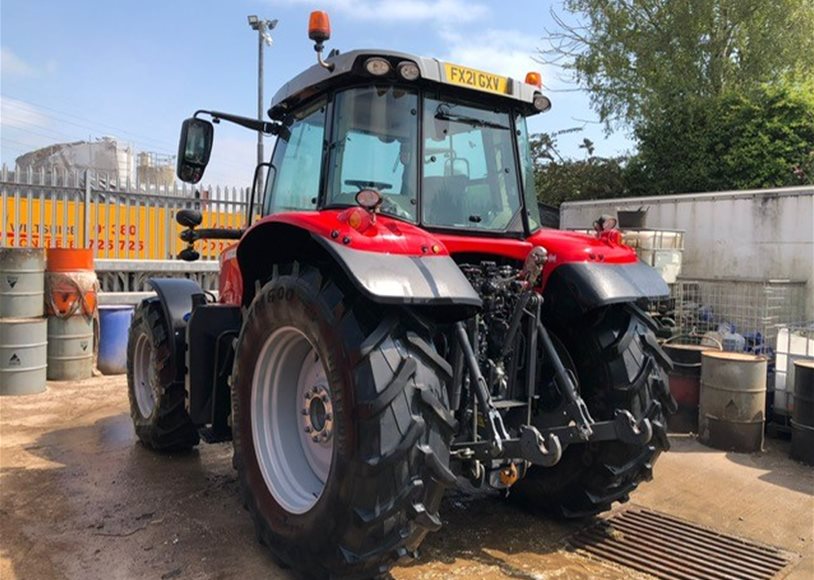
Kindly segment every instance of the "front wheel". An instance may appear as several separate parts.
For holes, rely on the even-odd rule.
[[[559,463],[551,468],[532,466],[526,477],[514,486],[512,496],[528,505],[567,517],[585,517],[608,510],[615,501],[627,501],[630,493],[643,481],[651,479],[653,466],[660,453],[670,448],[665,429],[666,416],[675,411],[675,402],[668,390],[666,372],[672,362],[656,342],[653,325],[647,315],[633,305],[616,305],[592,312],[566,330],[561,328],[558,335],[570,356],[568,363],[576,372],[582,396],[595,420],[611,420],[617,408],[628,411],[637,419],[648,418],[653,426],[653,438],[644,445],[627,444],[620,441],[610,441],[593,444],[576,444],[568,447]]]
[[[141,303],[135,310],[128,337],[127,362],[128,393],[134,430],[140,441],[149,448],[163,451],[188,449],[198,444],[199,435],[186,410],[185,402],[186,393],[184,383],[175,381],[175,371],[169,342],[172,338],[158,298],[149,298]]]
[[[456,480],[449,469],[449,444],[455,422],[447,410],[445,382],[450,369],[421,334],[409,330],[391,311],[377,308],[360,297],[343,279],[327,277],[316,269],[294,265],[261,287],[249,309],[237,349],[233,391],[233,425],[235,456],[243,498],[254,521],[258,537],[280,561],[310,576],[345,575],[367,577],[384,572],[397,561],[413,554],[427,533],[441,527],[438,511],[444,488]]]

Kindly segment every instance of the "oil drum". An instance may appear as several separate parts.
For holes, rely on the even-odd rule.
[[[95,317],[97,309],[98,282],[94,269],[94,263],[92,250],[71,248],[49,248],[47,256],[47,264],[45,278],[45,293],[46,315],[66,318],[76,315],[82,315],[88,317]]]
[[[762,451],[764,436],[767,361],[765,357],[740,353],[712,351],[702,352],[701,383],[699,403],[699,438],[702,443],[714,448],[744,452]]]
[[[791,456],[804,463],[814,466],[814,361],[806,360],[797,360],[793,362],[795,379],[794,384],[793,406],[791,424],[792,441],[791,448]]]
[[[669,375],[669,385],[670,391],[677,403],[677,412],[668,418],[668,430],[675,433],[698,433],[698,414],[702,359],[702,353],[712,348],[708,346],[689,344],[671,344],[665,343],[663,347],[666,353],[671,357],[674,366]]]
[[[43,313],[44,271],[45,267],[45,254],[43,249],[35,248],[1,248],[0,253],[0,318],[17,318],[40,317]]]
[[[46,388],[46,351],[47,339],[46,318],[0,318],[0,395],[25,395],[43,392]]]
[[[47,324],[48,334],[47,363],[48,367],[47,379],[56,380],[80,380],[92,377],[94,358],[94,329],[93,318],[79,315],[66,318],[61,318],[49,315]]]
[[[80,380],[92,377],[95,355],[94,330],[98,316],[97,296],[98,292],[98,282],[93,266],[92,249],[52,248],[48,250],[45,280],[45,299],[48,318],[48,378],[52,380]]]

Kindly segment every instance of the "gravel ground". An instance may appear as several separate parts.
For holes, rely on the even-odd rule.
[[[231,444],[204,445],[187,454],[153,454],[137,444],[130,423],[124,377],[105,377],[70,383],[52,382],[45,394],[0,398],[0,576],[3,580],[69,578],[96,579],[294,578],[293,574],[276,566],[255,540],[249,517],[239,504],[236,476],[231,466]],[[682,517],[719,530],[781,547],[803,557],[790,572],[790,578],[814,578],[814,470],[787,459],[788,443],[769,439],[764,454],[734,454],[709,450],[690,438],[674,438],[674,451],[658,460],[654,482],[643,485],[631,498],[636,504]],[[423,544],[419,561],[392,570],[395,579],[452,578],[643,578],[631,571],[566,551],[563,541],[583,524],[564,524],[523,512],[495,494],[470,495],[455,491],[448,493],[442,512],[445,526]]]

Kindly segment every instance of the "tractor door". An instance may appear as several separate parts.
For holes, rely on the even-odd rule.
[[[278,135],[272,159],[264,197],[262,211],[264,215],[288,211],[316,210],[320,187],[324,153],[326,113],[326,101],[322,100],[295,113],[287,120],[285,129]]]

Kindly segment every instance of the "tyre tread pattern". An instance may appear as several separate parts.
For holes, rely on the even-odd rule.
[[[609,308],[591,324],[576,327],[569,341],[570,349],[576,351],[576,361],[582,385],[598,384],[599,388],[583,395],[596,418],[611,418],[614,409],[622,408],[630,411],[639,419],[647,417],[653,426],[653,438],[643,446],[626,444],[616,441],[604,442],[592,447],[576,446],[568,449],[560,464],[548,469],[532,467],[528,476],[515,485],[516,495],[522,503],[568,518],[588,517],[608,510],[614,502],[625,502],[641,482],[652,479],[653,464],[661,453],[669,448],[665,425],[665,414],[674,411],[675,402],[667,386],[666,371],[670,366],[670,360],[655,341],[652,328],[635,309],[618,306]],[[636,367],[630,369],[630,361],[635,361]]]
[[[415,331],[410,317],[400,316],[392,309],[376,312],[375,323],[370,323],[372,305],[361,299],[336,273],[315,271],[311,266],[302,265],[292,268],[281,267],[276,278],[269,281],[266,286],[282,283],[286,276],[297,277],[299,283],[320,282],[313,292],[334,318],[331,326],[342,329],[344,347],[347,352],[348,375],[355,377],[354,411],[351,418],[356,433],[376,433],[377,437],[360,438],[355,455],[349,466],[351,485],[344,486],[331,531],[332,541],[322,546],[305,546],[287,541],[276,533],[260,513],[243,469],[239,438],[235,439],[235,464],[238,469],[244,503],[252,515],[258,536],[279,560],[313,577],[367,578],[383,574],[398,561],[415,555],[426,534],[442,525],[438,512],[444,488],[457,482],[448,465],[451,436],[451,416],[447,409],[445,380],[448,368],[429,342]],[[270,289],[264,286],[250,306],[248,316],[253,316],[253,309],[262,308],[263,297]],[[233,400],[233,421],[241,421],[240,410],[235,411],[236,396]],[[241,369],[238,359],[235,376],[252,370]]]
[[[175,381],[175,370],[171,359],[172,355],[169,343],[169,333],[158,298],[151,298],[142,302],[135,310],[128,337],[128,394],[132,418],[136,435],[145,446],[157,451],[183,450],[191,448],[199,443],[199,433],[186,411],[186,391],[184,383]],[[158,383],[158,390],[155,410],[150,417],[142,417],[137,403],[134,390],[134,361],[133,352],[137,338],[142,333],[147,333],[152,345],[153,356],[150,363],[154,365],[153,373]]]

